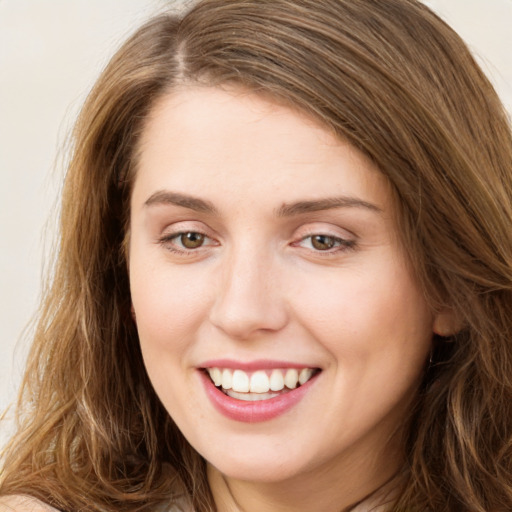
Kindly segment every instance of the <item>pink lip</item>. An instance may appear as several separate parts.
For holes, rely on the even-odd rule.
[[[292,368],[299,369],[307,368],[311,366],[300,364],[292,363],[288,361],[268,360],[261,359],[248,362],[235,361],[230,359],[217,359],[207,361],[198,366],[200,368],[217,368],[240,369],[244,371],[249,372],[258,370],[273,369],[277,368],[282,369]]]
[[[316,376],[297,388],[289,391],[269,400],[257,401],[252,402],[239,400],[228,396],[216,387],[214,385],[208,375],[202,369],[199,372],[207,395],[216,409],[222,414],[228,418],[239,422],[252,423],[268,421],[283,414],[300,402],[307,393],[316,380]],[[284,366],[276,366],[274,361],[272,368],[281,368]],[[229,367],[231,366],[215,365],[214,367]],[[256,368],[263,369],[261,365]],[[245,368],[239,365],[238,368]]]

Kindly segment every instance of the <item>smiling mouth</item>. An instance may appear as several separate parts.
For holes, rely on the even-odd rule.
[[[230,397],[245,401],[259,401],[271,399],[289,392],[303,385],[319,373],[321,369],[315,368],[304,368],[298,369],[292,368],[284,369],[258,370],[254,372],[246,372],[239,369],[235,369],[214,367],[204,369],[215,387]]]

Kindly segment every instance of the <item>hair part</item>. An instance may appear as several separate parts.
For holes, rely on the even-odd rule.
[[[192,83],[215,87],[236,84],[309,114],[368,156],[388,179],[395,196],[401,243],[434,311],[452,308],[462,327],[448,339],[433,339],[434,360],[419,391],[407,435],[404,486],[393,510],[477,511],[512,510],[512,231],[512,137],[507,117],[494,90],[458,36],[425,6],[414,0],[232,0],[204,0],[180,17],[163,14],[144,25],[116,54],[96,84],[83,109],[74,132],[75,148],[65,182],[61,220],[61,242],[53,284],[42,306],[20,400],[25,406],[18,433],[6,454],[0,494],[27,493],[65,510],[145,511],[173,498],[189,496],[197,512],[215,510],[205,477],[204,462],[183,437],[155,395],[145,371],[130,308],[130,294],[126,263],[126,244],[131,186],[136,175],[138,144],[146,120],[157,101],[177,87]]]

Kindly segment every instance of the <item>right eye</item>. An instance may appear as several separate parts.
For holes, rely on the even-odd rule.
[[[184,231],[163,236],[159,241],[160,243],[173,252],[182,253],[192,252],[204,246],[215,245],[215,241],[203,233],[195,231]]]
[[[174,241],[180,244],[181,247],[187,249],[195,249],[201,247],[204,243],[206,238],[207,238],[204,234],[196,232],[186,232],[178,234],[174,237]]]

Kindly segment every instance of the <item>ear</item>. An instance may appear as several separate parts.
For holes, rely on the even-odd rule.
[[[133,305],[133,303],[130,308],[131,315],[134,322],[136,323],[136,316],[135,311]]]
[[[442,337],[449,337],[459,332],[462,328],[462,322],[457,314],[450,308],[446,308],[436,313],[434,318],[433,327],[433,333]]]

